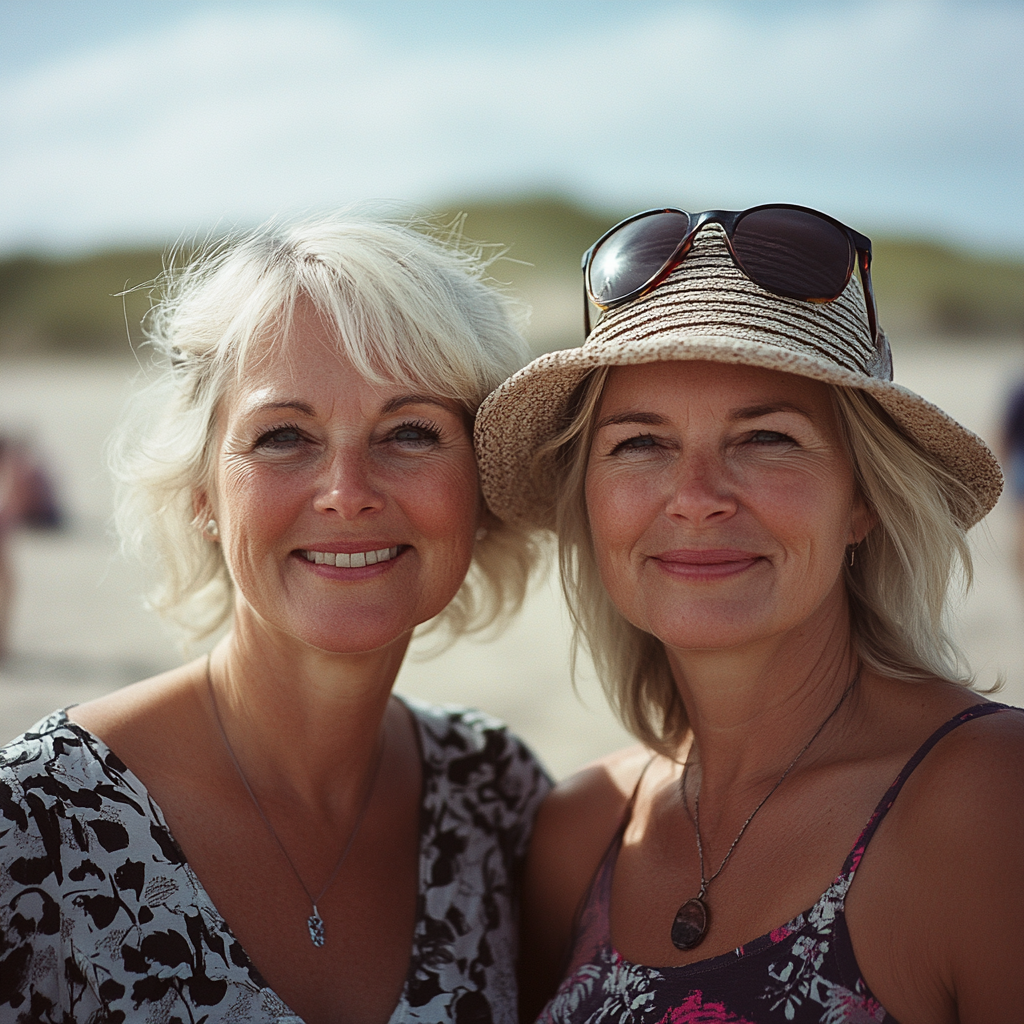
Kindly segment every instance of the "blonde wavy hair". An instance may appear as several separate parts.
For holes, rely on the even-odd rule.
[[[147,341],[156,355],[154,377],[138,390],[109,450],[116,487],[115,520],[124,548],[154,570],[148,605],[180,626],[193,641],[209,635],[229,620],[235,593],[220,545],[205,541],[192,496],[211,482],[217,407],[232,384],[268,346],[287,338],[298,303],[310,303],[332,335],[338,350],[370,381],[406,383],[460,403],[470,423],[485,396],[527,360],[529,352],[516,326],[517,304],[484,280],[488,261],[454,237],[444,242],[402,224],[336,217],[316,219],[285,227],[267,227],[208,247],[161,281],[163,295],[146,318]],[[444,627],[449,638],[503,624],[521,605],[538,552],[529,533],[492,518],[485,537],[478,539],[468,576],[452,602],[429,626]]]
[[[974,681],[949,628],[949,594],[957,582],[969,588],[974,570],[965,529],[955,510],[972,508],[977,501],[971,492],[901,430],[875,400],[859,390],[828,385],[842,444],[854,470],[856,484],[878,520],[858,547],[853,566],[844,565],[853,646],[862,663],[889,677],[912,680],[938,677],[970,687]],[[585,498],[586,469],[598,407],[609,368],[594,370],[576,389],[563,430],[536,452],[534,465],[539,473],[557,465],[561,481],[554,509],[562,586],[574,625],[572,657],[574,672],[580,649],[589,651],[609,702],[625,728],[650,748],[670,755],[687,733],[688,722],[662,642],[628,622],[614,605],[602,583],[592,543]]]

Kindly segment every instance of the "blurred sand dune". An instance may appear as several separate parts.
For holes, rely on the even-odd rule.
[[[103,444],[129,392],[132,368],[121,362],[63,360],[0,362],[0,430],[12,428],[35,438],[48,458],[73,521],[63,534],[21,534],[15,538],[14,555],[19,587],[11,638],[12,655],[0,667],[0,744],[8,740],[55,707],[82,701],[180,662],[182,656],[173,638],[141,604],[142,572],[124,561],[106,530],[112,493],[102,461]],[[552,576],[536,589],[522,615],[502,637],[490,643],[463,642],[433,661],[407,660],[397,688],[422,698],[476,705],[506,720],[531,743],[558,777],[629,740],[611,716],[590,673],[584,670],[578,700],[569,683],[567,618]],[[1012,519],[1005,499],[974,536],[977,564],[976,587],[964,605],[960,619],[965,647],[982,686],[991,684],[1000,673],[1007,681],[999,699],[1024,705],[1024,594],[1011,567]],[[1019,343],[916,344],[896,352],[897,380],[935,402],[985,438],[992,440],[1006,390],[1024,370],[1024,350]]]

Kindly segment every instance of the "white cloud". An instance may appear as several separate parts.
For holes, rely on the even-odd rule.
[[[340,16],[317,12],[219,13],[189,20],[153,36],[129,38],[0,83],[0,249],[39,244],[60,247],[177,235],[217,223],[251,223],[272,215],[370,198],[422,201],[517,187],[557,186],[617,204],[702,201],[728,207],[778,199],[818,205],[867,228],[896,223],[1022,248],[1024,127],[1019,60],[1024,44],[1024,16],[1014,7],[982,5],[974,9],[927,1],[799,6],[772,18],[731,6],[689,5],[607,33],[595,29],[513,47],[398,44]]]

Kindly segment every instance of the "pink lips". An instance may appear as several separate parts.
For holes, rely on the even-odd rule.
[[[761,559],[760,555],[737,549],[715,549],[693,550],[683,549],[660,553],[655,559],[663,570],[674,576],[695,580],[715,580],[739,574],[750,568]]]

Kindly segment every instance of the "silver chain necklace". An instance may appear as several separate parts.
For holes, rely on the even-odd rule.
[[[206,669],[206,679],[216,721],[227,752],[247,793],[269,832],[276,842],[299,884],[312,905],[312,913],[306,921],[311,942],[317,948],[325,945],[325,929],[317,905],[336,878],[347,858],[371,802],[384,753],[384,735],[382,734],[374,764],[359,811],[348,839],[334,868],[326,882],[315,897],[309,891],[277,833],[262,808],[244,773],[227,736],[218,708],[213,688],[210,667],[210,658],[208,655]]]
[[[705,868],[702,839],[699,824],[699,791],[695,796],[693,817],[700,865],[701,887],[697,896],[689,899],[679,907],[671,927],[671,941],[677,949],[685,951],[695,948],[705,939],[710,921],[710,913],[706,900],[707,889],[723,870],[740,840],[756,815],[781,784],[839,710],[859,678],[858,673],[843,692],[836,705],[793,759],[779,778],[750,814],[732,842],[717,870],[709,877],[705,877]],[[689,812],[686,795],[686,781],[690,765],[688,758],[683,770],[680,786],[684,804]]]

